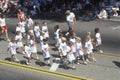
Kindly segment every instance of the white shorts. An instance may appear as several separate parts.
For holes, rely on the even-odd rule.
[[[26,52],[27,57],[31,58],[29,57],[31,57],[31,53]]]
[[[102,44],[101,40],[97,40],[96,45],[97,46],[103,45]]]
[[[79,56],[83,56],[84,55],[83,51],[78,50],[76,54],[77,54],[77,58]]]
[[[9,52],[13,55],[17,54],[16,51],[11,51]]]
[[[37,53],[37,47],[31,47],[31,53]]]
[[[23,43],[21,42],[17,42],[17,46],[18,48],[23,47]]]
[[[71,62],[74,60],[75,60],[75,58],[74,54],[68,54],[67,57],[68,61]]]

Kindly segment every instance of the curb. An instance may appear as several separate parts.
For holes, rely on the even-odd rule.
[[[89,78],[79,77],[81,76],[75,76],[70,74],[66,74],[58,72],[51,72],[53,71],[43,69],[30,66],[24,65],[17,63],[7,61],[1,60],[0,59],[0,64],[1,64],[13,67],[20,68],[33,71],[36,72],[40,72],[46,74],[55,76],[60,77],[67,78],[71,80],[93,80]]]

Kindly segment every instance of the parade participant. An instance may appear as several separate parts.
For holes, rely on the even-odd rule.
[[[20,9],[18,9],[17,18],[18,18],[18,22],[22,21],[20,20],[25,20],[26,18],[25,13]]]
[[[35,37],[33,36],[32,35],[30,41],[31,53],[31,58],[34,53],[35,55],[37,60],[39,60],[39,58],[37,52],[37,47],[35,41]]]
[[[76,46],[77,48],[77,53],[76,54],[77,58],[76,61],[77,59],[77,64],[79,64],[78,60],[79,60],[81,56],[83,61],[83,62],[86,66],[87,62],[85,61],[84,54],[84,50],[82,46],[81,39],[82,38],[77,38]]]
[[[35,22],[34,30],[35,34],[37,40],[40,39],[40,33],[42,33],[42,32],[39,27],[39,23],[37,22]]]
[[[1,30],[0,34],[1,36],[1,33],[5,31],[6,39],[8,41],[10,41],[8,37],[8,27],[6,26],[6,22],[4,17],[5,16],[1,15],[0,22],[0,32]]]
[[[49,46],[46,39],[43,40],[42,51],[45,63],[47,60],[47,65],[50,66],[51,66],[50,63],[50,55],[49,50]]]
[[[101,53],[103,53],[103,51],[101,49],[102,41],[100,32],[100,28],[95,28],[95,45],[97,50]]]
[[[76,58],[75,57],[73,53],[72,48],[74,45],[72,42],[69,42],[67,48],[67,59],[71,64],[72,62],[72,69],[75,70],[75,66],[74,63]]]
[[[73,30],[74,30],[74,26],[76,22],[76,18],[74,13],[69,10],[67,10],[66,13],[66,20],[68,24],[69,29],[68,30],[72,29]]]
[[[71,41],[73,45],[72,46],[72,51],[75,57],[76,57],[76,42],[75,35],[73,33],[70,38],[70,42]]]
[[[14,61],[17,62],[15,61],[19,62],[19,61],[16,55],[17,55],[16,50],[17,47],[15,42],[14,38],[11,38],[11,42],[10,40],[7,51],[10,51],[11,55],[11,61]]]
[[[31,56],[31,52],[30,43],[28,42],[26,42],[25,48],[25,52],[28,58],[27,59],[26,63],[27,65],[30,64]]]
[[[23,45],[22,40],[22,38],[20,32],[21,31],[17,31],[16,33],[15,40],[17,45],[17,49],[21,48],[19,49],[21,49],[23,54],[25,54]]]
[[[86,61],[89,62],[89,55],[92,59],[92,60],[96,62],[96,59],[94,58],[93,47],[92,41],[90,36],[86,36],[85,46],[85,50],[87,54],[86,53],[87,57],[86,55]]]
[[[20,20],[19,24],[20,26],[20,31],[22,35],[22,37],[25,37],[26,33],[24,32],[26,32],[25,27],[26,22],[24,20]]]
[[[28,28],[30,27],[28,26],[33,26],[34,23],[31,17],[30,16],[29,14],[26,19],[26,23]]]
[[[43,35],[44,39],[48,39],[49,38],[49,34],[47,24],[44,20],[43,22],[42,31],[44,33],[44,37]]]

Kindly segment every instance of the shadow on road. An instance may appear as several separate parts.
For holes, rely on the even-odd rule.
[[[116,61],[113,61],[113,62],[116,66],[120,68],[120,62]]]

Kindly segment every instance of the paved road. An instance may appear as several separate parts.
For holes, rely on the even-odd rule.
[[[120,57],[114,57],[99,55],[95,55],[97,62],[96,63],[92,62],[91,64],[87,65],[88,66],[82,64],[76,65],[76,68],[78,68],[74,71],[70,69],[66,70],[63,69],[62,64],[57,70],[57,72],[61,72],[75,75],[80,76],[91,78],[95,80],[118,80],[120,78],[119,73],[120,75]],[[85,34],[87,31],[92,31],[90,32],[94,33],[94,28],[99,27],[101,28],[102,33],[103,45],[103,49],[104,53],[115,54],[120,54],[119,51],[120,47],[119,44],[120,46],[119,40],[120,42],[120,38],[119,34],[120,34],[119,30],[120,30],[119,23],[120,22],[116,21],[100,20],[96,20],[94,21],[86,22],[82,21],[78,21],[75,27],[75,31],[77,35],[82,37],[84,44],[84,40]],[[0,52],[0,59],[7,60],[11,59],[10,58],[10,54],[6,52],[6,47],[8,44],[9,43],[1,39],[0,44]],[[53,37],[53,27],[56,23],[57,24],[61,25],[61,29],[63,30],[67,30],[67,24],[63,21],[61,21],[57,22],[56,20],[50,19],[52,20],[46,20],[48,24],[48,29],[49,27],[51,37]],[[7,19],[7,23],[9,26],[9,31],[10,35],[8,36],[14,36],[15,27],[17,20],[16,18],[9,18]],[[41,50],[38,43],[38,50],[39,56],[41,60],[40,62],[37,61],[33,59],[31,62],[32,62],[31,66],[33,66],[43,68],[49,70],[50,68],[50,67],[42,65],[41,63],[42,61]],[[57,51],[55,50],[53,46],[50,46],[51,49],[50,52],[52,56],[52,60],[51,61],[57,56]],[[22,57],[25,55],[19,54],[18,55],[19,59],[21,60],[21,64],[25,64],[26,59]],[[52,38],[49,40],[49,44],[53,44],[54,42],[54,40]],[[42,21],[37,19],[40,23],[41,26]]]
[[[35,72],[22,69],[14,68],[2,65],[0,65],[0,80],[68,80],[70,79],[59,77],[53,76],[41,73],[39,73]]]

